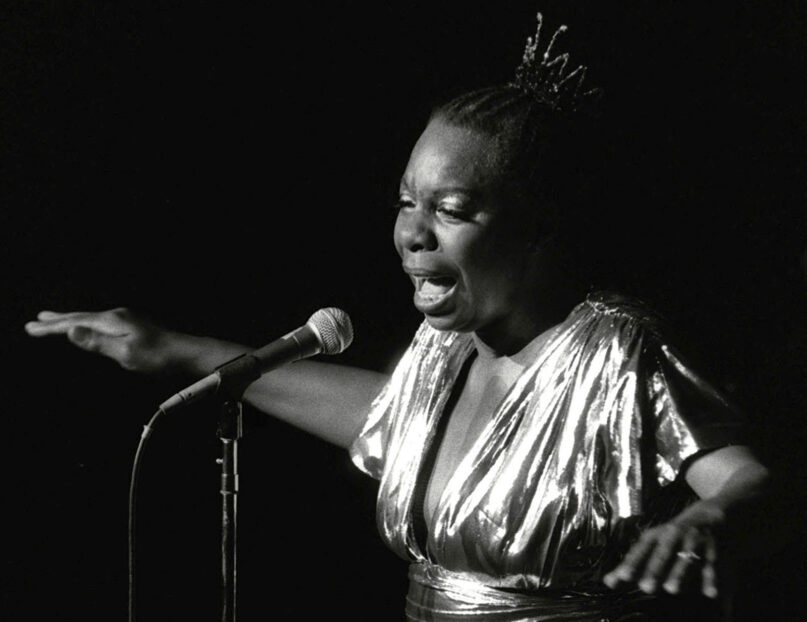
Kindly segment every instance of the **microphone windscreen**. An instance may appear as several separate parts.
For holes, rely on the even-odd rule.
[[[349,316],[341,309],[331,307],[318,310],[311,316],[307,323],[314,328],[321,338],[323,348],[321,353],[329,355],[341,353],[353,342],[353,328]]]

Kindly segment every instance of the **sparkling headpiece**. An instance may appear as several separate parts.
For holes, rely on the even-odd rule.
[[[559,35],[567,30],[567,26],[561,25],[552,36],[541,58],[536,58],[543,19],[540,11],[537,15],[537,27],[534,37],[528,37],[522,61],[516,71],[515,78],[511,85],[529,93],[555,110],[566,111],[575,111],[596,102],[602,94],[601,88],[593,88],[584,92],[583,85],[587,69],[583,64],[571,71],[566,72],[570,54],[564,53],[550,58],[554,44]]]

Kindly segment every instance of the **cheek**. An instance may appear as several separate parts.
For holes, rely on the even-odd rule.
[[[476,235],[456,236],[446,242],[446,246],[451,245],[454,254],[466,269],[479,277],[497,272],[500,266],[504,261],[504,253],[507,249],[507,240],[503,240],[501,235],[497,232],[488,230]]]
[[[501,279],[506,278],[500,269],[498,257],[493,249],[484,245],[468,245],[461,247],[454,247],[454,254],[469,296],[474,299],[479,300],[491,294],[493,290],[499,288]]]
[[[401,224],[401,217],[399,213],[396,217],[395,222],[393,229],[393,243],[396,250],[399,256],[403,257],[403,250]]]
[[[521,276],[526,268],[527,258],[520,254],[513,253],[506,243],[497,243],[493,240],[487,239],[481,244],[468,246],[464,249],[463,273],[469,284],[473,289],[475,295],[490,296],[495,298],[508,297],[515,284],[522,281]]]

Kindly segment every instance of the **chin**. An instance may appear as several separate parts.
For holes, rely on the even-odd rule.
[[[436,330],[442,331],[465,332],[472,332],[474,328],[471,323],[467,320],[460,318],[453,314],[437,315],[423,314],[429,325]]]

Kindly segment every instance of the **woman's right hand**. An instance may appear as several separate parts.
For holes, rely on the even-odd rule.
[[[42,311],[37,316],[37,320],[29,322],[24,327],[30,336],[65,335],[69,341],[84,350],[101,354],[112,359],[128,370],[147,373],[157,373],[171,370],[177,363],[175,352],[173,333],[160,327],[124,308],[117,308],[105,311],[60,313],[51,311]]]

